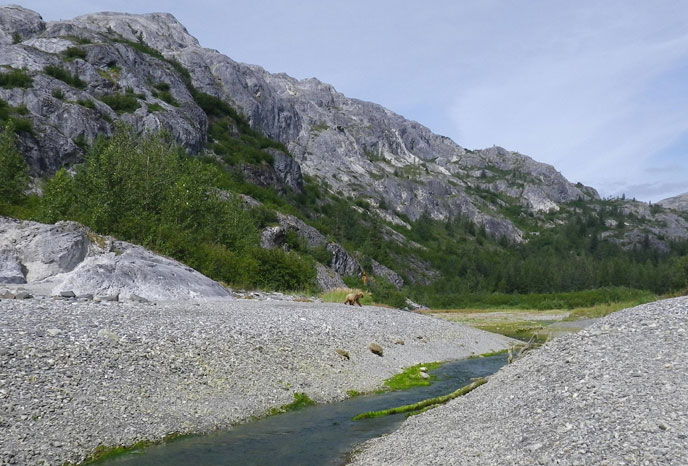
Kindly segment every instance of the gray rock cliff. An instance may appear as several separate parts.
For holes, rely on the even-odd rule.
[[[142,15],[103,13],[85,15],[67,21],[43,22],[37,13],[16,6],[0,8],[0,65],[26,69],[33,81],[29,88],[0,89],[0,97],[16,108],[26,106],[35,131],[21,135],[21,145],[35,175],[52,173],[60,167],[78,162],[83,154],[83,143],[89,143],[99,134],[111,134],[113,122],[123,120],[140,131],[167,130],[192,153],[204,149],[208,134],[208,118],[195,101],[172,59],[178,61],[190,74],[193,86],[198,90],[227,100],[244,114],[253,128],[285,144],[294,158],[282,153],[274,153],[273,171],[247,169],[248,178],[259,184],[273,184],[299,191],[303,183],[302,172],[325,181],[332,192],[368,201],[379,216],[398,225],[418,218],[424,213],[437,220],[463,215],[482,227],[490,234],[517,242],[523,240],[523,232],[500,213],[501,203],[514,203],[533,213],[555,210],[565,201],[599,198],[594,189],[569,183],[555,168],[501,148],[471,151],[376,104],[349,98],[316,79],[297,80],[284,74],[272,74],[257,66],[239,63],[214,50],[203,48],[172,15],[159,13]],[[128,94],[136,99],[138,109],[128,112],[115,109],[99,99],[111,94]],[[85,83],[80,88],[46,74],[47,65],[59,66]],[[165,83],[172,99],[161,97],[154,86]],[[82,51],[76,57],[65,52],[76,48]]]

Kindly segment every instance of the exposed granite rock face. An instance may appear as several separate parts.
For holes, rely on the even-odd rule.
[[[40,15],[37,13],[17,5],[9,5],[0,7],[0,44],[5,45],[33,37],[41,32],[45,29],[45,24]]]
[[[323,291],[327,291],[338,288],[345,288],[346,286],[342,279],[340,275],[332,269],[321,264],[316,264],[316,283],[319,288]]]
[[[339,274],[343,276],[354,275],[358,275],[362,272],[362,268],[359,262],[344,249],[343,247],[336,243],[329,243],[327,246],[327,250],[332,253],[332,259],[330,265],[331,268]]]
[[[220,285],[181,263],[155,254],[139,246],[97,235],[78,223],[72,222],[62,222],[52,225],[16,220],[0,217],[0,243],[4,248],[0,255],[0,283],[34,285],[39,289],[54,295],[71,290],[77,295],[118,296],[123,299],[138,297],[150,300],[162,300],[200,298],[224,298],[230,296],[228,291]]]
[[[328,241],[326,237],[316,229],[308,225],[298,218],[294,216],[286,214],[278,213],[277,215],[280,226],[284,229],[294,231],[297,235],[303,239],[308,247],[315,247],[327,245]]]
[[[398,274],[392,270],[376,261],[373,258],[371,261],[372,265],[372,269],[371,271],[374,276],[378,276],[383,277],[391,283],[399,290],[403,287],[404,281],[402,277]]]
[[[5,250],[0,250],[0,284],[22,284],[26,283],[26,279],[21,262],[18,257],[13,251]]]
[[[35,174],[53,173],[59,167],[77,162],[83,154],[77,141],[91,142],[97,134],[111,134],[113,121],[122,119],[140,131],[166,129],[192,153],[202,149],[206,141],[208,122],[171,63],[121,41],[142,42],[167,58],[179,61],[191,74],[193,85],[201,91],[227,100],[242,111],[253,127],[286,144],[294,158],[278,151],[271,151],[275,161],[271,170],[247,169],[249,180],[302,191],[302,171],[326,181],[333,192],[369,201],[375,211],[388,221],[403,225],[405,216],[414,221],[424,213],[437,220],[463,215],[496,237],[504,236],[515,243],[523,240],[522,232],[499,213],[500,203],[494,201],[494,193],[533,212],[558,209],[558,204],[572,200],[599,198],[593,189],[571,184],[550,165],[538,163],[523,155],[496,147],[477,151],[467,150],[416,122],[410,121],[376,104],[350,99],[316,79],[296,80],[284,74],[271,74],[257,66],[238,63],[214,50],[205,49],[169,14],[136,15],[117,13],[100,13],[81,16],[72,20],[44,23],[36,13],[15,6],[0,10],[0,26],[5,39],[0,41],[0,65],[27,68],[35,81],[31,89],[0,89],[0,97],[14,106],[26,104],[36,132],[22,135],[21,146]],[[128,89],[137,95],[140,108],[132,113],[118,114],[97,98]],[[46,65],[57,65],[80,77],[87,85],[79,90],[42,73]],[[167,83],[178,107],[155,97],[153,84]],[[68,61],[59,53],[76,45],[86,52],[86,57]],[[13,45],[8,38],[17,30],[24,42]],[[80,100],[93,102],[92,109],[75,103]],[[76,44],[73,37],[90,40],[90,44]],[[62,99],[53,96],[53,89],[65,93]]]
[[[262,248],[267,249],[272,249],[281,247],[285,241],[285,229],[280,226],[272,226],[264,228],[261,232],[260,239],[260,244]]]
[[[688,211],[688,192],[680,195],[661,200],[656,204],[658,204],[666,208],[683,211]]]

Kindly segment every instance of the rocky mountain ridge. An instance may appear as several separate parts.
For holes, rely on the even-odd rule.
[[[656,203],[662,206],[667,208],[682,211],[688,211],[688,193],[684,193],[679,195],[664,199]]]
[[[239,63],[217,51],[205,48],[171,15],[163,13],[146,14],[102,13],[83,15],[68,21],[44,22],[39,14],[18,6],[0,7],[0,65],[27,78],[21,86],[1,86],[0,96],[5,102],[10,120],[30,119],[29,130],[20,131],[21,146],[35,176],[45,175],[81,160],[85,149],[98,135],[110,135],[116,121],[123,121],[139,131],[166,130],[192,154],[207,151],[217,139],[212,113],[200,106],[197,91],[222,99],[241,111],[252,128],[283,144],[289,152],[270,148],[272,164],[243,164],[242,176],[257,184],[295,190],[302,189],[302,174],[313,176],[333,194],[365,202],[371,212],[393,224],[404,226],[424,215],[440,220],[461,216],[484,228],[489,235],[521,243],[528,234],[514,219],[514,210],[519,217],[539,219],[573,201],[598,202],[599,196],[593,188],[568,182],[554,167],[499,147],[477,150],[466,149],[416,122],[410,121],[376,104],[349,98],[316,79],[297,80],[284,74],[272,74],[258,66]],[[688,237],[688,222],[670,213],[670,225],[661,226],[662,219],[655,221],[656,237]],[[236,126],[222,129],[238,135]]]

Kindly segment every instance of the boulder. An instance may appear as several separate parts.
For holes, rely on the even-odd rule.
[[[375,343],[371,343],[368,348],[371,352],[377,355],[382,357],[383,355],[383,348],[379,345]]]
[[[269,226],[271,227],[266,227],[261,231],[260,240],[260,244],[262,248],[268,249],[272,249],[281,247],[285,242],[285,230],[280,226]]]
[[[330,266],[334,271],[343,276],[356,275],[360,274],[362,272],[362,268],[359,262],[352,256],[340,245],[334,242],[328,244],[326,248],[332,255]]]
[[[323,291],[327,291],[339,288],[344,288],[346,285],[339,274],[330,268],[318,263],[316,266],[316,284],[319,289]]]
[[[48,289],[52,295],[109,297],[129,299],[162,300],[205,298],[230,298],[229,291],[216,282],[177,261],[157,255],[139,246],[98,235],[76,222],[61,222],[51,225],[0,217],[0,244],[8,245],[0,257],[0,272],[13,270],[13,275],[8,272],[2,275],[12,276],[18,283],[19,277],[17,270],[24,272],[27,289],[32,285],[37,289]]]
[[[371,260],[372,268],[371,272],[374,276],[378,276],[383,277],[396,287],[397,290],[401,290],[404,284],[403,278],[398,274],[392,270],[376,261],[373,259]]]
[[[0,251],[0,283],[7,284],[23,284],[27,282],[19,258],[12,251]]]

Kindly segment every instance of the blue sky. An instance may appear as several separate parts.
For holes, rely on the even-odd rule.
[[[406,1],[253,0],[173,2],[151,1],[73,1],[35,0],[20,3],[39,12],[47,20],[65,19],[95,11],[126,11],[134,13],[161,11],[172,12],[205,47],[216,49],[239,61],[260,65],[272,72],[285,72],[297,78],[318,77],[348,96],[376,102],[451,138],[468,149],[499,145],[553,165],[570,180],[595,187],[603,196],[622,195],[646,201],[655,201],[688,191],[688,2],[681,0],[611,0],[601,1],[537,0]]]

